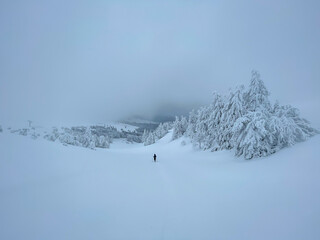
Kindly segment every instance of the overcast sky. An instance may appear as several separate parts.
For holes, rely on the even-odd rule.
[[[277,99],[283,104],[291,104],[298,107],[307,118],[319,125],[320,99],[320,1],[281,1],[277,0],[233,1],[190,1],[186,0],[176,1],[88,1],[0,0],[0,121],[11,121],[15,119],[28,119],[51,122],[60,121],[90,121],[95,122],[110,118],[118,118],[133,114],[140,114],[151,116],[159,111],[172,112],[176,108],[188,108],[210,102],[213,91],[226,93],[230,87],[240,84],[248,84],[252,68],[258,70],[271,94],[272,99]]]

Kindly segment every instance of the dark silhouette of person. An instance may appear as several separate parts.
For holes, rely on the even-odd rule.
[[[155,153],[153,156],[154,162],[156,162],[156,157],[157,157]]]

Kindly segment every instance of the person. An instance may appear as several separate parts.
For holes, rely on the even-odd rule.
[[[156,162],[156,157],[157,157],[155,153],[153,156],[154,162]]]

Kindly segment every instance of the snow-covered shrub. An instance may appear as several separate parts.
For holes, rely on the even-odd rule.
[[[58,128],[54,127],[53,126],[52,132],[48,134],[44,135],[44,138],[50,141],[54,141],[52,142],[57,141],[55,140],[59,138],[59,133]]]
[[[35,132],[31,133],[31,138],[35,140],[36,139],[41,136],[39,135],[41,134],[39,134],[34,131]]]
[[[109,148],[111,141],[112,143],[111,138],[107,135],[98,135],[98,132],[93,130],[96,128],[88,127],[73,127],[71,128],[61,128],[61,129],[60,133],[57,128],[53,128],[52,133],[48,134],[45,135],[44,138],[51,141],[55,141],[58,139],[62,144],[67,145],[81,146],[82,147],[89,148],[93,149],[97,147],[100,148]],[[106,134],[106,132],[103,133],[99,132],[101,134]]]
[[[29,128],[15,129],[11,129],[10,127],[10,133],[16,133],[23,136],[29,136],[33,139],[37,139],[40,135],[40,133],[38,133],[35,127],[31,127]]]
[[[22,128],[24,129],[19,129],[19,135],[27,136],[30,130],[26,128]]]
[[[141,133],[134,131],[123,131],[125,130],[118,131],[116,127],[110,126],[106,126],[96,125],[94,126],[88,126],[90,127],[80,126],[68,128],[63,127],[59,129],[57,128],[53,128],[52,132],[45,135],[44,134],[44,138],[51,141],[55,141],[57,140],[64,145],[72,145],[77,146],[94,149],[95,148],[108,148],[112,142],[113,138],[122,138],[127,139],[128,142],[134,142],[141,143]]]

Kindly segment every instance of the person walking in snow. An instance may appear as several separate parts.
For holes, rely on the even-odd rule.
[[[156,157],[157,157],[155,153],[153,156],[154,162],[156,162]]]

